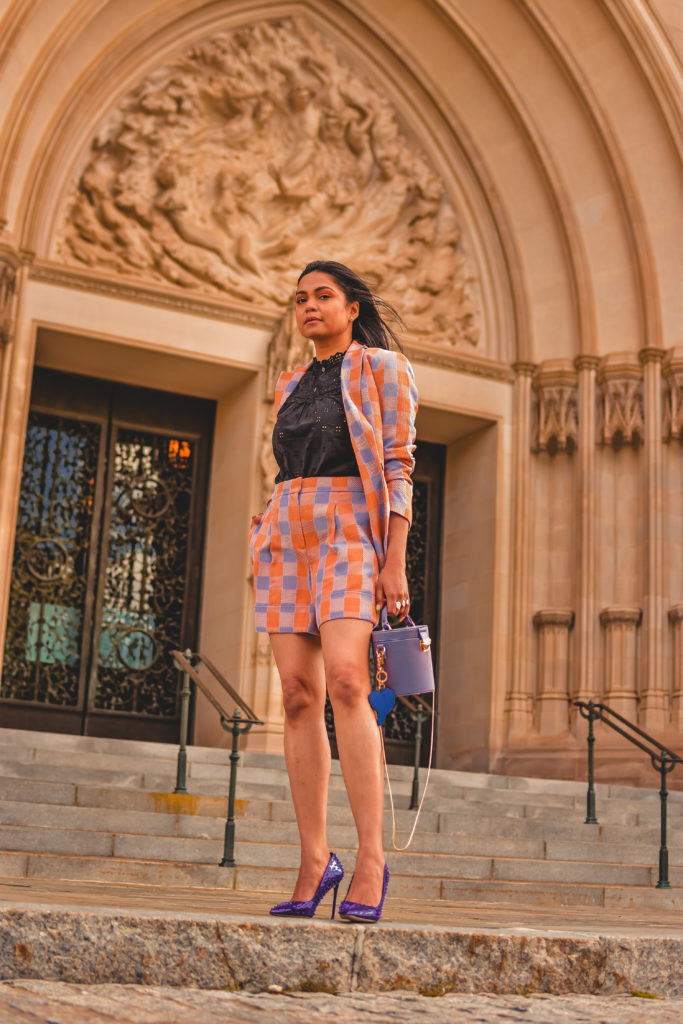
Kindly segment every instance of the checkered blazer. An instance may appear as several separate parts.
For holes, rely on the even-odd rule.
[[[397,351],[365,347],[353,341],[347,350],[341,368],[341,384],[344,407],[370,518],[372,539],[381,566],[385,562],[390,512],[395,512],[412,521],[412,486],[411,475],[414,467],[415,417],[417,406],[417,391],[411,366],[406,357]],[[274,399],[276,414],[297,385],[310,363],[281,374],[277,382]]]

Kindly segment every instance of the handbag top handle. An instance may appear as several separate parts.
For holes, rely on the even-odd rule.
[[[388,621],[387,605],[385,603],[381,609],[380,624],[382,630],[391,630],[392,628]],[[402,621],[404,624],[414,628],[415,624],[408,614]]]

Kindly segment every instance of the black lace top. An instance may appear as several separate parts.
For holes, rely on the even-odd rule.
[[[359,476],[359,470],[352,446],[341,393],[341,365],[345,353],[339,352],[320,362],[315,358],[279,411],[273,433],[273,450],[279,469],[275,483],[299,477],[344,476]]]

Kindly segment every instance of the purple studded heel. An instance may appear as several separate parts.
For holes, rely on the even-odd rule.
[[[306,901],[294,900],[285,901],[277,904],[270,909],[270,914],[280,916],[290,916],[312,918],[315,914],[318,906],[327,893],[334,888],[334,894],[331,918],[334,918],[338,887],[344,876],[343,867],[335,854],[331,853],[330,858],[324,872],[321,880],[312,899]]]
[[[350,902],[345,899],[340,903],[339,910],[339,917],[344,920],[357,922],[374,923],[380,920],[390,878],[389,870],[386,864],[384,866],[382,894],[378,906],[371,906],[358,903]]]

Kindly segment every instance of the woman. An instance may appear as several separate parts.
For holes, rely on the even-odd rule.
[[[299,331],[315,345],[312,363],[281,375],[276,386],[273,449],[279,468],[275,489],[263,515],[252,517],[251,547],[254,564],[256,630],[268,632],[283,688],[285,756],[301,843],[300,869],[292,899],[272,908],[272,914],[312,917],[325,894],[334,888],[333,915],[343,868],[326,843],[326,810],[331,757],[324,717],[326,688],[332,705],[341,767],[358,834],[358,851],[353,879],[338,912],[344,920],[378,921],[390,879],[382,846],[383,783],[380,734],[369,702],[368,652],[370,633],[383,604],[402,619],[410,608],[404,558],[411,513],[413,459],[417,395],[410,363],[389,345],[397,339],[380,311],[395,312],[372,294],[366,284],[348,268],[331,260],[309,263],[299,278],[296,295],[296,320]]]

